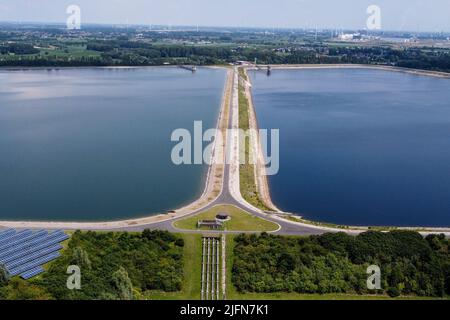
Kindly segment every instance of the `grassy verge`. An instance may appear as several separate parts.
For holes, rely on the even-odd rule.
[[[333,228],[346,230],[347,229],[351,229],[358,230],[358,229],[362,230],[366,230],[366,228],[360,227],[352,227],[344,225],[339,225],[331,223],[313,221],[309,220],[306,220],[299,216],[293,215],[280,215],[280,217],[284,218],[284,219],[292,221],[311,225],[315,226]]]
[[[238,296],[239,295],[232,282],[232,269],[234,257],[234,243],[235,245],[234,239],[235,235],[227,235],[226,238],[226,293],[226,299],[229,300],[234,300],[239,299]]]
[[[282,217],[281,218],[295,222],[307,224],[314,226],[333,228],[338,229],[347,230],[352,229],[350,230],[370,231],[368,230],[375,231],[382,231],[405,230],[419,232],[428,232],[439,231],[433,228],[419,227],[413,227],[405,228],[393,226],[360,226],[340,225],[332,223],[316,221],[308,220],[304,219],[300,216],[292,215],[283,215],[283,214],[278,216]]]
[[[255,293],[235,294],[233,298],[229,299],[244,300],[436,300],[436,298],[421,297],[407,296],[395,298],[390,298],[389,296],[381,295],[363,295],[341,294],[303,294],[291,292],[292,293]]]
[[[248,81],[248,77],[243,68],[239,68],[238,70],[239,76],[243,78],[244,80]]]
[[[183,261],[184,267],[183,269],[184,277],[181,291],[177,292],[171,292],[149,291],[145,293],[145,299],[160,300],[200,300],[201,282],[201,258],[202,254],[201,241],[201,234],[183,234],[178,236],[180,236],[184,239],[185,243],[183,255]]]
[[[261,199],[257,189],[255,178],[255,166],[249,163],[250,145],[249,139],[245,139],[245,163],[240,165],[240,188],[243,198],[252,205],[263,210],[270,210]],[[238,93],[239,97],[239,129],[248,130],[250,125],[249,120],[249,102],[245,93],[244,86],[239,79]],[[242,68],[239,68],[239,75],[243,74],[242,78],[248,79]]]
[[[274,231],[278,229],[278,225],[269,221],[251,215],[236,207],[228,205],[219,205],[209,210],[194,216],[174,222],[174,226],[180,229],[193,230],[197,230],[197,221],[202,219],[207,220],[214,219],[219,212],[228,214],[231,218],[229,221],[225,222],[225,229],[231,231]]]

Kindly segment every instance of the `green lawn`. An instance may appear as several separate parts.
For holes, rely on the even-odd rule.
[[[68,46],[65,48],[60,48],[56,49],[50,48],[42,48],[40,49],[40,53],[38,55],[43,56],[47,56],[68,57],[72,57],[76,58],[83,57],[98,57],[102,54],[100,52],[89,50],[86,49],[86,46]]]
[[[274,231],[278,229],[278,225],[269,221],[254,216],[236,207],[228,205],[219,205],[209,210],[188,218],[176,221],[173,225],[179,229],[192,230],[197,230],[197,221],[202,220],[215,219],[215,217],[219,212],[228,214],[231,218],[229,221],[225,222],[225,229],[229,231]]]

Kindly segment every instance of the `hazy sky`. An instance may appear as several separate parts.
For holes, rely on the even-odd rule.
[[[324,27],[361,29],[365,27],[367,18],[366,10],[369,5],[374,4],[381,8],[382,20],[382,29],[388,30],[435,31],[450,31],[450,0],[68,0],[0,0],[0,21],[66,22],[66,6],[73,4],[80,6],[82,13],[82,23],[147,24],[218,26],[279,27]]]

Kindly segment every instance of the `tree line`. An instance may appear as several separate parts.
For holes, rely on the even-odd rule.
[[[232,272],[232,281],[239,292],[283,292],[316,293],[388,294],[392,296],[409,295],[440,297],[450,294],[450,242],[442,235],[431,235],[424,238],[416,232],[402,231],[393,231],[386,233],[369,231],[356,236],[351,236],[344,233],[331,233],[323,235],[297,238],[276,236],[266,234],[258,235],[241,235],[235,238],[234,261]],[[367,289],[367,268],[371,265],[378,265],[381,270],[381,289],[374,291]]]
[[[19,43],[13,42],[11,43],[6,43],[0,44],[0,54],[14,54],[21,55],[36,54],[40,52],[40,51],[33,46],[33,45],[25,43]]]
[[[372,47],[360,47],[356,46],[344,47],[335,47],[322,44],[308,44],[283,48],[274,45],[223,45],[219,44],[209,45],[163,44],[141,41],[132,41],[125,37],[124,39],[106,40],[87,40],[86,49],[100,53],[100,56],[88,56],[55,55],[35,56],[39,51],[30,44],[22,43],[16,43],[0,46],[0,53],[15,53],[17,57],[0,58],[0,66],[47,66],[52,67],[63,66],[141,66],[175,64],[215,65],[233,63],[240,60],[251,61],[257,60],[261,64],[377,64],[436,71],[445,71],[450,72],[450,52],[446,50],[433,48],[414,48],[400,49],[382,46]]]
[[[0,271],[0,299],[20,300],[25,299],[91,300],[100,299],[140,299],[146,290],[154,290],[171,292],[180,290],[183,278],[183,264],[182,259],[184,243],[183,239],[164,231],[152,231],[146,230],[141,233],[127,233],[75,232],[71,237],[68,244],[61,257],[50,264],[49,268],[42,276],[26,281],[16,278],[6,281]],[[69,290],[66,286],[68,276],[67,269],[71,265],[79,266],[81,273],[81,290]]]

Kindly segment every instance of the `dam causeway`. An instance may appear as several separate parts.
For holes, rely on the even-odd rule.
[[[235,136],[225,140],[222,146],[216,145],[213,152],[219,154],[227,148],[231,151],[232,163],[226,163],[210,175],[212,183],[205,190],[204,195],[194,203],[183,208],[155,216],[114,221],[89,222],[39,221],[15,221],[4,220],[0,221],[0,230],[5,230],[9,228],[18,229],[39,229],[54,230],[58,229],[67,230],[123,231],[162,230],[176,233],[183,231],[173,226],[173,222],[182,217],[187,218],[208,210],[218,205],[228,204],[236,207],[252,215],[272,222],[278,225],[279,229],[272,232],[273,234],[288,235],[315,235],[330,232],[344,232],[350,234],[357,234],[369,230],[369,227],[359,227],[348,226],[344,229],[332,226],[292,220],[285,217],[291,214],[278,210],[274,212],[268,212],[255,207],[244,200],[240,192],[239,167],[238,156],[239,141]],[[227,129],[239,128],[239,91],[238,84],[239,80],[238,67],[227,69],[227,78],[222,99],[221,114],[224,120],[217,127]],[[440,233],[450,236],[450,228],[405,228],[398,229],[416,230],[423,235]],[[220,180],[220,191],[215,189],[216,184]],[[334,68],[334,66],[322,66],[316,68]],[[206,287],[202,291],[202,296],[206,297]],[[252,125],[257,130],[257,122]],[[199,229],[194,233],[203,233]],[[226,292],[222,289],[223,298]],[[249,106],[253,109],[253,102]],[[226,275],[222,272],[222,278]],[[280,67],[275,70],[286,68]],[[218,296],[216,291],[214,297]],[[220,178],[214,180],[216,176]]]

